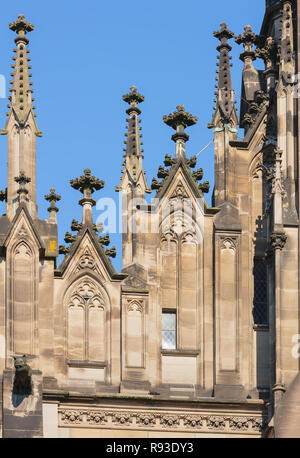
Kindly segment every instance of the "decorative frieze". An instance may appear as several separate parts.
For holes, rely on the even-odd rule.
[[[106,429],[117,429],[121,428],[130,429],[140,429],[151,430],[192,432],[197,431],[201,432],[243,434],[245,433],[255,435],[262,433],[266,425],[266,420],[262,417],[227,415],[212,415],[185,413],[176,416],[173,412],[147,411],[134,411],[130,409],[127,411],[113,411],[97,409],[76,410],[75,408],[69,409],[60,408],[59,413],[59,423],[60,427],[96,427]]]

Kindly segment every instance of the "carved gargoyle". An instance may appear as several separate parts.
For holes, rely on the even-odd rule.
[[[15,357],[14,356],[14,360],[15,374],[13,388],[13,394],[20,395],[28,395],[32,394],[32,377],[31,379],[32,372],[30,367],[27,363],[26,355]]]

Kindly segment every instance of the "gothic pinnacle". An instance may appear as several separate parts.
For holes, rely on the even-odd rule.
[[[139,126],[142,121],[138,118],[142,111],[138,108],[138,104],[144,102],[144,96],[140,94],[135,86],[132,86],[129,93],[122,96],[123,100],[129,104],[129,108],[126,109],[126,113],[130,116],[126,120],[128,123],[127,128],[127,132],[125,135],[126,139],[124,143],[127,147],[123,149],[125,152],[122,173],[120,186],[116,186],[116,191],[120,191],[125,182],[129,182],[133,189],[137,187],[138,181],[144,192],[149,192],[144,175],[143,166],[143,157],[142,153],[145,151],[140,147],[144,144],[141,140],[142,136],[140,132],[143,128]]]
[[[22,128],[25,124],[31,111],[32,114],[33,119],[37,116],[32,112],[35,107],[31,104],[33,100],[32,96],[33,90],[31,89],[32,83],[29,79],[32,75],[28,72],[32,67],[27,63],[31,60],[28,56],[29,50],[25,47],[29,44],[29,40],[26,34],[34,30],[34,26],[25,19],[24,15],[19,15],[18,20],[9,25],[9,29],[17,33],[15,40],[16,46],[15,52],[16,56],[13,57],[14,63],[13,67],[14,71],[12,74],[13,78],[11,82],[12,86],[10,92],[12,93],[10,107],[9,105],[10,111],[7,116],[13,111],[20,125]],[[41,137],[41,133],[38,129],[34,120],[35,128],[35,134]]]
[[[185,111],[184,105],[177,105],[177,110],[167,116],[163,116],[164,123],[173,128],[177,132],[172,136],[172,140],[176,143],[176,157],[181,156],[185,157],[185,143],[189,140],[189,136],[185,133],[185,128],[197,124],[198,118]]]
[[[228,29],[226,23],[222,23],[220,30],[214,32],[214,37],[220,40],[220,44],[216,47],[220,54],[218,57],[219,61],[218,68],[219,66],[217,82],[218,81],[217,89],[216,110],[211,126],[215,125],[215,118],[218,112],[221,119],[224,124],[229,124],[232,120],[234,125],[237,121],[237,116],[232,113],[235,111],[234,102],[234,93],[232,87],[230,64],[231,57],[229,54],[232,48],[228,42],[228,40],[234,37],[234,33]]]
[[[54,188],[51,188],[50,190],[50,194],[44,196],[45,200],[49,201],[50,203],[50,208],[49,206],[48,211],[50,214],[50,220],[52,220],[56,222],[56,214],[59,210],[56,206],[56,202],[60,201],[61,200],[61,196],[56,194]]]
[[[141,110],[137,106],[138,103],[142,103],[144,100],[144,96],[143,96],[137,92],[137,88],[133,85],[130,89],[130,93],[122,96],[123,100],[131,106],[125,111],[129,115],[127,130],[128,128],[128,133],[126,134],[127,140],[125,141],[126,147],[125,151],[127,156],[140,156],[142,151],[141,147],[142,143],[140,140],[142,136],[140,133],[141,127],[139,127],[140,121],[137,116],[141,114]]]

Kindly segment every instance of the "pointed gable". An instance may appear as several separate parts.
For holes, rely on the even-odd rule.
[[[55,272],[55,277],[63,277],[67,275],[71,275],[80,271],[81,270],[88,270],[96,275],[101,276],[107,280],[114,280],[121,281],[127,276],[122,274],[118,274],[104,250],[102,246],[99,242],[94,230],[90,226],[86,225],[79,231],[77,238],[70,248],[70,252],[65,255],[64,259],[59,267]]]
[[[6,248],[11,244],[13,240],[18,239],[26,238],[30,238],[32,242],[36,245],[40,253],[44,253],[45,249],[44,245],[41,239],[25,203],[21,203],[12,222],[11,223],[6,236],[3,242],[3,246]]]

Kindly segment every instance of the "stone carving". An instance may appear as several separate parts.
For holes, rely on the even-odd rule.
[[[174,415],[164,415],[160,417],[160,424],[164,427],[175,427],[180,425],[180,421],[178,416]]]
[[[28,233],[24,225],[22,225],[18,233],[18,238],[26,238],[28,237]]]
[[[265,421],[262,420],[264,419],[258,418],[252,418],[249,420],[252,424],[252,429],[256,431],[262,431],[265,425]]]
[[[236,239],[231,238],[229,237],[225,237],[227,238],[222,238],[220,239],[221,245],[221,250],[224,250],[229,249],[235,251],[237,247],[237,243]]]
[[[95,300],[97,298],[100,306],[104,307],[105,303],[102,295],[100,291],[94,284],[92,281],[85,279],[78,286],[71,296],[70,302],[70,306],[73,305],[74,300],[81,302],[83,304],[87,305],[91,305]]]
[[[78,424],[82,422],[83,420],[83,412],[79,411],[71,410],[73,411],[67,411],[67,410],[62,412],[61,420],[65,423],[73,423]]]
[[[28,395],[32,394],[32,381],[31,377],[32,373],[30,366],[27,364],[26,355],[21,356],[23,357],[14,357],[14,361],[15,373],[13,388],[13,394],[20,395]]]
[[[179,200],[185,199],[189,197],[186,192],[183,184],[181,183],[183,182],[179,182],[172,195],[171,194],[171,199],[181,199]]]
[[[112,414],[112,421],[113,423],[117,423],[121,425],[129,425],[131,424],[133,420],[131,415],[125,412],[120,413]]]
[[[283,249],[285,245],[287,240],[287,234],[286,236],[285,232],[274,232],[271,236],[271,245],[275,250],[277,249],[281,250]]]
[[[227,419],[224,417],[211,416],[207,418],[207,425],[208,429],[213,429],[224,430],[226,425],[225,420]]]
[[[79,261],[79,268],[82,269],[89,269],[93,270],[95,266],[95,262],[92,256],[87,252],[85,252],[81,257]]]
[[[84,425],[102,428],[118,428],[122,427],[131,428],[139,428],[163,430],[172,430],[193,431],[197,430],[206,431],[213,430],[213,432],[233,431],[237,434],[242,434],[246,431],[251,434],[262,432],[266,424],[265,418],[255,417],[233,416],[214,416],[186,414],[184,415],[162,414],[154,411],[121,411],[123,412],[93,410],[79,411],[66,409],[60,411],[60,418],[62,423],[80,427]]]
[[[136,423],[145,426],[155,426],[156,424],[156,419],[154,415],[150,414],[138,414],[136,418]]]
[[[183,417],[184,425],[187,427],[194,428],[198,428],[203,426],[203,417],[201,416],[185,416]]]
[[[87,422],[91,424],[103,424],[107,423],[108,419],[107,418],[107,414],[106,412],[102,412],[97,411],[93,412],[88,412],[87,415]]]
[[[249,422],[247,418],[243,417],[236,417],[229,419],[229,425],[231,429],[238,430],[247,430],[249,427]]]
[[[142,301],[133,300],[129,302],[127,306],[127,311],[129,312],[133,312],[137,311],[138,312],[143,313],[144,309],[144,306]]]

